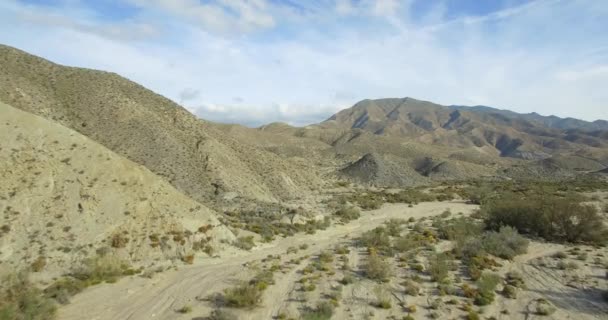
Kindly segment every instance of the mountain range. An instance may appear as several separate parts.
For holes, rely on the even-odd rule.
[[[481,106],[446,106],[410,98],[363,100],[320,123],[303,127],[293,127],[283,123],[273,123],[257,128],[215,123],[198,118],[176,103],[114,73],[62,66],[11,47],[0,45],[0,105],[2,137],[0,148],[2,181],[0,203],[5,225],[0,234],[0,261],[8,261],[13,265],[33,262],[42,252],[53,251],[45,256],[58,270],[69,265],[74,256],[60,253],[76,250],[83,256],[92,254],[89,248],[111,243],[117,234],[128,238],[129,259],[146,261],[163,256],[179,256],[192,249],[194,241],[156,249],[153,231],[196,234],[203,224],[217,227],[214,242],[234,238],[233,233],[219,222],[223,212],[258,206],[285,207],[296,204],[312,214],[325,208],[320,196],[342,179],[362,186],[401,187],[424,185],[448,180],[489,179],[563,179],[589,174],[601,176],[608,169],[608,122],[603,120],[592,122],[531,114],[523,114]],[[51,238],[56,240],[56,247],[44,246]],[[37,234],[34,240],[26,235]]]

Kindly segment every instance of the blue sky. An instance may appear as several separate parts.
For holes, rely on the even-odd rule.
[[[0,5],[0,42],[66,65],[101,69],[118,73],[174,100],[205,119],[253,126],[275,121],[301,125],[320,121],[362,99],[407,96],[443,104],[488,105],[520,112],[534,112],[594,120],[608,116],[608,1],[584,0],[271,0],[1,0]]]

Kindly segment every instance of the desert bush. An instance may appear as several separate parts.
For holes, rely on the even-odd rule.
[[[498,232],[491,231],[477,237],[469,238],[462,243],[457,243],[455,250],[466,262],[470,262],[471,259],[477,257],[482,257],[489,254],[505,259],[512,259],[517,255],[526,253],[529,241],[525,238],[517,233],[516,229],[507,226],[505,227],[501,227]]]
[[[392,306],[391,301],[391,297],[389,291],[382,285],[377,285],[374,289],[375,299],[376,297],[375,306],[382,309],[390,309]]]
[[[352,203],[356,203],[360,207],[365,210],[372,210],[379,209],[383,203],[382,195],[375,193],[360,193],[350,196],[347,200]]]
[[[245,236],[243,237],[239,237],[234,241],[233,245],[237,247],[238,248],[245,250],[251,250],[255,245],[254,241],[253,236]]]
[[[521,274],[515,271],[511,271],[506,274],[505,281],[507,284],[517,288],[525,288],[525,283]]]
[[[374,253],[369,255],[368,260],[365,266],[364,265],[365,275],[369,278],[374,280],[383,281],[387,281],[392,273],[391,267],[390,263],[385,260],[380,256]]]
[[[489,253],[495,256],[505,259],[512,259],[516,256],[527,252],[529,241],[518,233],[516,229],[508,226],[500,228],[498,232],[489,232],[484,235],[483,240],[484,249]]]
[[[355,278],[351,275],[347,274],[346,273],[340,281],[341,284],[344,285],[352,284],[355,280]]]
[[[422,235],[418,233],[409,233],[405,235],[394,239],[393,244],[393,249],[399,252],[405,252],[416,249],[425,245],[428,243],[428,239]]]
[[[445,280],[448,276],[450,268],[450,260],[447,255],[443,253],[433,255],[428,258],[428,262],[427,271],[429,272],[432,281],[441,282]]]
[[[213,310],[209,317],[208,316],[207,320],[237,320],[238,318],[237,316],[226,310],[220,309],[217,309]]]
[[[321,302],[313,309],[308,309],[301,313],[301,320],[326,320],[331,319],[334,312],[334,307],[331,303],[327,302]]]
[[[405,293],[412,296],[417,296],[420,292],[420,286],[414,281],[407,279],[403,284],[403,285],[405,289]]]
[[[351,206],[343,206],[335,212],[334,215],[340,218],[342,221],[347,222],[353,220],[355,220],[359,218],[361,214],[359,209],[355,207]]]
[[[401,203],[416,204],[420,202],[426,202],[438,200],[436,196],[432,194],[426,193],[416,189],[406,189],[408,190],[403,190],[397,193],[384,193],[383,195],[387,202],[392,203]]]
[[[126,247],[126,246],[129,241],[128,237],[124,236],[123,234],[117,233],[113,235],[110,240],[111,244],[112,247],[117,248],[122,248]]]
[[[179,309],[176,311],[179,313],[186,314],[192,312],[192,307],[189,305],[185,305],[183,306]]]
[[[263,290],[261,289],[259,285],[246,282],[244,282],[239,285],[233,288],[226,289],[224,292],[224,299],[227,306],[237,308],[252,308],[258,305],[261,301],[262,294]]]
[[[502,293],[505,297],[509,298],[514,299],[517,297],[517,288],[514,286],[510,285],[506,284],[508,285],[505,285],[502,291]]]
[[[27,273],[20,273],[10,275],[4,278],[0,290],[0,319],[5,320],[50,320],[55,318],[56,310],[56,306],[53,300],[45,295],[44,293],[30,282]]]
[[[370,248],[374,248],[383,251],[390,250],[390,238],[385,228],[383,227],[378,227],[374,229],[366,232],[360,237],[359,242],[360,245]]]
[[[468,238],[480,235],[483,231],[484,225],[477,220],[467,217],[458,217],[458,218],[447,220],[442,220],[436,223],[435,226],[439,237],[448,240],[463,241]]]
[[[487,227],[493,230],[498,230],[504,225],[516,228],[520,233],[539,236],[549,241],[566,242],[578,242],[600,244],[604,244],[608,238],[608,231],[594,206],[581,204],[574,196],[562,197],[550,195],[531,197],[524,199],[506,196],[484,205],[484,209],[487,213],[486,223]]]
[[[402,230],[402,226],[407,223],[406,222],[406,221],[402,219],[395,219],[393,218],[386,222],[385,221],[385,226],[387,233],[391,236],[395,237],[399,236]]]
[[[45,257],[41,256],[40,255],[31,265],[31,270],[34,272],[39,272],[43,270],[46,265],[47,262]]]
[[[553,314],[556,310],[556,308],[548,301],[544,299],[538,299],[536,302],[536,312],[538,315],[547,316]]]
[[[477,294],[475,297],[475,304],[482,306],[490,304],[494,301],[495,297],[495,292],[496,287],[500,282],[500,278],[497,274],[485,272],[476,282],[477,288]]]

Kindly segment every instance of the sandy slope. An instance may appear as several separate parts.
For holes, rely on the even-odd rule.
[[[115,284],[96,286],[74,297],[71,304],[59,309],[59,319],[103,319],[191,319],[196,316],[209,314],[211,306],[206,302],[197,301],[230,286],[238,279],[248,279],[252,273],[242,265],[248,262],[261,259],[269,255],[284,254],[288,247],[306,243],[310,245],[309,249],[300,251],[299,255],[310,254],[331,246],[342,241],[344,237],[353,237],[363,232],[374,228],[390,218],[417,218],[441,214],[448,206],[454,212],[469,212],[477,207],[458,202],[434,202],[420,204],[411,209],[402,204],[387,204],[378,210],[367,212],[358,220],[345,225],[336,226],[312,235],[301,235],[279,240],[244,255],[227,258],[206,260],[192,266],[184,267],[178,270],[165,272],[152,279],[133,277],[122,280]],[[275,285],[269,287],[264,296],[265,306],[243,314],[241,319],[270,319],[281,307],[280,303],[292,289],[296,274],[296,268],[286,274],[277,276]],[[182,315],[175,311],[187,304],[193,307],[193,313]]]

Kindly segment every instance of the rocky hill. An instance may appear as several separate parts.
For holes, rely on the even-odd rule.
[[[590,131],[572,128],[575,122],[569,121],[568,130],[564,130],[560,125],[547,125],[533,116],[520,116],[516,113],[487,108],[449,107],[410,98],[395,99],[363,100],[351,108],[340,111],[321,124],[320,127],[332,130],[340,129],[363,130],[380,136],[397,137],[427,144],[465,148],[475,147],[480,148],[492,148],[498,156],[533,160],[547,158],[555,154],[574,153],[599,149],[605,150],[608,146],[608,140],[602,130]]]
[[[193,199],[206,203],[239,197],[259,201],[274,201],[296,197],[305,197],[323,183],[312,166],[305,163],[293,161],[245,142],[235,140],[212,124],[197,118],[179,105],[147,89],[116,74],[93,70],[61,66],[7,46],[0,46],[0,100],[18,108],[57,122],[86,136],[125,157],[146,167]]]
[[[2,180],[0,187],[0,274],[35,264],[36,275],[55,276],[78,267],[83,260],[98,253],[112,254],[135,266],[145,266],[170,260],[183,259],[188,255],[207,256],[200,243],[219,249],[221,240],[231,241],[234,237],[230,231],[218,222],[215,212],[186,196],[144,167],[126,159],[77,132],[53,122],[7,105],[0,102],[0,176]]]

